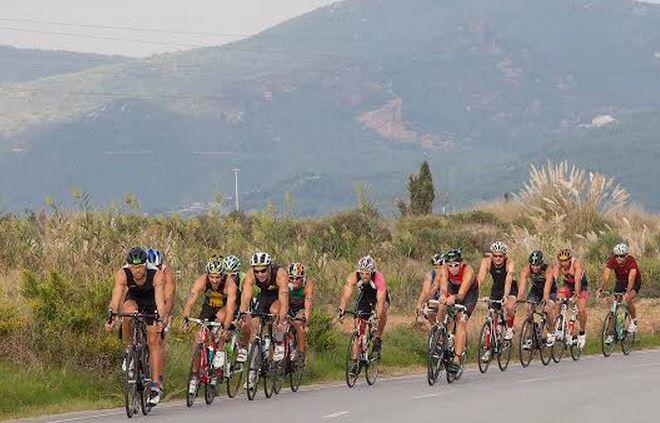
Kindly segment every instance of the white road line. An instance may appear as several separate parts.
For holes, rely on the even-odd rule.
[[[55,420],[47,420],[46,423],[62,423],[78,421],[85,420],[89,420],[96,419],[108,416],[125,414],[124,410],[119,411],[102,413],[73,417]],[[173,408],[184,407],[180,404],[161,404],[157,409]]]
[[[322,417],[322,419],[325,419],[336,418],[350,413],[347,411],[338,411],[338,412],[327,415]]]
[[[431,394],[427,394],[415,396],[412,397],[412,399],[421,399],[425,398],[436,397],[444,394],[442,393],[433,393]]]
[[[549,377],[541,377],[539,378],[527,379],[516,381],[519,383],[528,383],[540,381],[547,380],[551,378]]]

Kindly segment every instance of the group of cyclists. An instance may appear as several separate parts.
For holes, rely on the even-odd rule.
[[[491,300],[502,300],[505,318],[505,339],[513,339],[517,302],[541,303],[550,323],[558,312],[558,299],[571,299],[577,303],[579,328],[577,343],[581,349],[586,342],[587,304],[589,284],[583,261],[575,257],[570,249],[561,249],[551,264],[540,250],[532,251],[517,278],[515,261],[508,255],[508,247],[504,242],[496,241],[481,261],[477,271],[465,261],[460,248],[434,254],[431,260],[433,269],[425,275],[416,306],[418,316],[423,315],[432,325],[442,322],[448,307],[459,304],[465,307],[456,316],[454,360],[447,371],[459,372],[463,365],[461,359],[466,347],[467,323],[477,304],[480,286],[490,276],[492,280]],[[274,362],[284,358],[284,336],[292,324],[295,328],[296,356],[290,359],[305,362],[307,328],[313,306],[314,282],[309,278],[302,263],[292,262],[285,268],[276,264],[268,253],[256,252],[251,257],[247,271],[241,271],[241,260],[235,255],[211,257],[206,265],[205,270],[193,283],[183,307],[184,330],[188,330],[192,311],[201,296],[204,300],[198,319],[222,323],[216,334],[220,342],[227,341],[237,334],[236,363],[244,363],[248,358],[248,349],[260,327],[260,320],[256,315],[267,313],[273,315]],[[153,407],[163,396],[163,371],[167,360],[164,333],[171,324],[176,288],[173,269],[165,264],[165,255],[157,249],[134,247],[126,254],[126,264],[115,274],[106,330],[112,330],[116,324],[116,313],[143,313],[152,317],[147,320],[147,343],[150,353],[151,380],[149,401]],[[385,277],[377,268],[373,258],[368,255],[359,259],[355,271],[350,272],[346,278],[337,313],[339,319],[344,317],[353,292],[357,290],[354,315],[373,315],[375,326],[374,352],[380,355],[388,310],[391,300]],[[632,318],[627,330],[634,333],[637,329],[634,302],[641,286],[641,273],[626,244],[622,243],[613,247],[613,254],[605,263],[597,292],[600,296],[613,271],[616,277],[614,292],[623,294]],[[550,346],[555,342],[553,328],[547,327],[546,343]],[[130,319],[121,319],[122,333],[130,333]],[[199,336],[194,336],[193,349],[201,342]],[[194,390],[196,381],[193,377],[187,389]],[[356,367],[349,372],[360,371]],[[123,341],[128,345],[127,335]]]

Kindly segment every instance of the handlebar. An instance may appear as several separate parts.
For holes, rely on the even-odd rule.
[[[186,323],[190,322],[198,324],[202,326],[215,327],[213,328],[221,327],[224,325],[223,324],[219,322],[215,321],[210,321],[207,319],[187,318],[183,320]]]

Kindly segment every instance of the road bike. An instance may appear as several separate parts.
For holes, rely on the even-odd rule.
[[[376,326],[376,316],[373,310],[367,313],[363,312],[347,311],[344,314],[353,315],[356,320],[356,330],[352,332],[347,352],[346,359],[345,376],[347,385],[351,388],[355,386],[356,381],[363,368],[368,385],[373,385],[378,377],[380,360],[380,353],[375,350]]]
[[[455,354],[455,345],[456,315],[459,313],[465,313],[467,309],[464,305],[455,304],[452,306],[447,306],[443,321],[442,323],[435,323],[431,328],[428,341],[427,364],[427,381],[431,386],[436,383],[442,370],[446,370],[446,378],[448,383],[451,383],[462,376],[466,355],[464,351],[461,357],[460,364],[460,370],[456,372],[449,371],[450,365],[453,362]]]
[[[511,358],[512,350],[511,340],[505,339],[506,329],[506,323],[503,306],[505,300],[494,300],[485,298],[478,301],[487,303],[488,307],[488,313],[481,329],[478,346],[478,366],[481,373],[485,373],[488,369],[491,360],[496,356],[500,370],[504,371],[508,366]]]
[[[613,295],[613,300],[611,308],[604,318],[601,340],[602,352],[605,357],[609,357],[612,353],[616,343],[620,343],[624,355],[629,355],[632,351],[635,343],[636,333],[627,331],[632,321],[632,317],[628,311],[627,305],[623,300],[625,294],[619,293],[603,292],[603,295]]]
[[[526,317],[523,323],[519,343],[519,354],[522,367],[528,367],[536,351],[538,351],[541,361],[544,365],[548,365],[551,359],[551,353],[544,332],[547,324],[546,313],[542,310],[546,303],[528,300],[529,309]],[[541,311],[537,310],[541,305]]]

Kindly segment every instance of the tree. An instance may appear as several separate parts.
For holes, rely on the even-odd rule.
[[[433,206],[433,202],[435,198],[435,190],[431,172],[427,161],[423,161],[420,167],[419,173],[409,175],[408,185],[409,197],[409,206],[408,210],[411,215],[424,215],[432,213]]]

